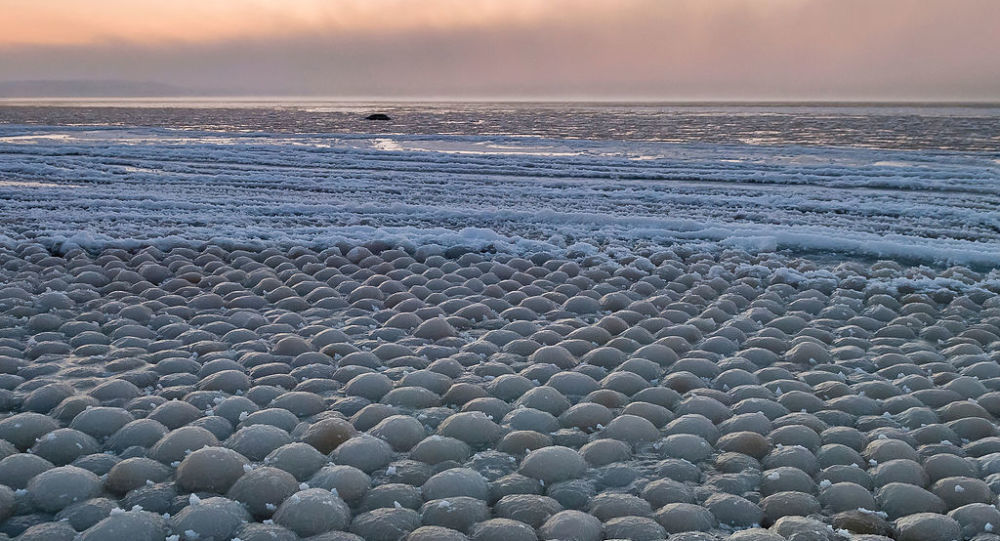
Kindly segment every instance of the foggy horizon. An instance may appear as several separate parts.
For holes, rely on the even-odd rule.
[[[881,97],[813,98],[809,97],[759,98],[722,97],[708,98],[621,96],[560,96],[548,95],[526,96],[501,95],[495,96],[379,96],[275,95],[233,94],[161,95],[39,95],[35,96],[5,95],[0,94],[0,104],[9,104],[38,102],[91,104],[105,102],[109,103],[138,104],[151,101],[166,105],[175,104],[182,105],[194,103],[243,104],[285,104],[290,105],[315,103],[402,104],[468,103],[499,104],[568,104],[696,106],[701,105],[830,105],[915,105],[1000,106],[1000,98],[901,98]]]

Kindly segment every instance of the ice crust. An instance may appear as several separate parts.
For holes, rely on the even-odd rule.
[[[197,247],[209,242],[228,248],[303,245],[319,247],[339,241],[353,243],[381,240],[398,245],[440,244],[523,254],[535,252],[624,254],[645,246],[666,246],[680,241],[696,246],[896,259],[917,264],[956,264],[989,267],[1000,265],[1000,166],[996,155],[984,152],[875,150],[859,148],[686,144],[545,139],[532,137],[327,135],[211,132],[146,128],[88,128],[0,125],[0,209],[7,223],[0,236],[2,246],[30,239],[64,252],[72,248]]]

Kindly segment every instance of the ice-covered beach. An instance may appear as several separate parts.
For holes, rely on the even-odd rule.
[[[544,131],[490,108],[479,126],[461,113],[425,113],[420,129],[356,122],[357,111],[337,112],[335,128],[271,126],[272,119],[298,119],[301,111],[251,110],[252,124],[233,126],[210,106],[181,116],[138,108],[93,114],[113,121],[91,122],[85,110],[61,111],[58,121],[27,124],[16,107],[0,115],[0,271],[0,540],[399,540],[668,539],[672,541],[998,540],[1000,480],[1000,159],[989,113],[896,111],[851,121],[843,111],[769,112],[798,132],[782,135],[764,113],[682,111],[675,136],[666,137],[647,116],[586,117],[601,133],[588,138],[564,125]],[[616,137],[622,125],[646,127]]]
[[[72,247],[197,246],[205,241],[224,246],[324,246],[337,241],[361,243],[377,240],[410,246],[433,243],[522,254],[537,251],[616,255],[680,244],[874,259],[891,258],[909,264],[996,266],[1000,260],[1000,153],[846,147],[561,139],[526,136],[448,135],[320,135],[151,128],[0,125],[3,244],[35,240],[56,251]]]

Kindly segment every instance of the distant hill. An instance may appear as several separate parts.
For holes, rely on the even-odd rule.
[[[144,81],[110,80],[30,80],[26,81],[0,81],[0,97],[5,98],[85,98],[108,97],[179,97],[203,95],[203,92],[164,83]]]

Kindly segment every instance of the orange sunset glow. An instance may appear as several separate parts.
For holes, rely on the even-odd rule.
[[[985,0],[866,1],[856,0],[497,0],[219,0],[152,3],[121,0],[45,1],[4,0],[0,28],[0,82],[34,80],[101,80],[158,82],[199,94],[266,95],[505,97],[623,97],[677,99],[990,99],[1000,91],[1000,40],[994,26],[1000,18],[1000,2]]]

